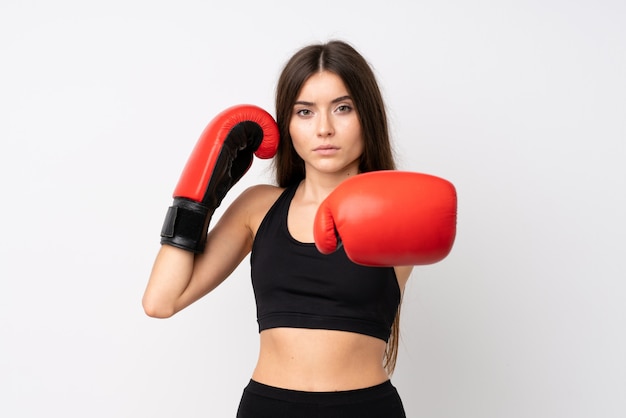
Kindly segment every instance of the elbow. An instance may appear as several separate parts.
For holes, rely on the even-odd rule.
[[[150,317],[155,318],[163,319],[172,317],[176,312],[174,308],[170,306],[165,305],[152,300],[144,296],[142,303],[143,309],[146,315]]]

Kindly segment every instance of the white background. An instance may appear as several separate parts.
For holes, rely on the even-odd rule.
[[[105,2],[4,0],[0,6],[0,184],[1,188],[0,299],[0,417],[232,417],[257,357],[258,337],[247,260],[218,290],[173,318],[161,321],[144,316],[140,301],[158,246],[161,224],[182,167],[202,129],[215,114],[233,104],[252,103],[273,111],[273,94],[280,69],[288,57],[305,44],[337,38],[352,42],[373,65],[387,101],[400,168],[443,176],[456,184],[459,196],[458,239],[450,256],[440,264],[416,269],[405,294],[399,366],[393,380],[403,398],[409,417],[626,417],[626,269],[624,262],[626,227],[626,7],[623,1],[598,0],[341,2],[203,1],[110,0]],[[266,161],[256,161],[251,171],[229,195],[225,205],[246,186],[273,180]]]

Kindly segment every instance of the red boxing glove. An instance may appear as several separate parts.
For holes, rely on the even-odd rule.
[[[357,175],[342,182],[321,204],[316,214],[314,225],[314,238],[318,250],[325,254],[335,251],[340,245],[344,246],[347,256],[355,263],[370,266],[426,265],[438,262],[448,255],[453,245],[456,233],[456,222],[457,200],[455,187],[446,180],[426,174],[396,171],[377,171]]]
[[[186,165],[173,194],[174,202],[168,210],[161,233],[161,244],[167,244],[200,254],[204,249],[208,227],[213,213],[232,186],[242,177],[252,164],[253,154],[260,158],[266,159],[274,156],[278,147],[279,133],[276,123],[271,115],[261,108],[251,105],[238,105],[227,109],[216,116],[203,131]]]

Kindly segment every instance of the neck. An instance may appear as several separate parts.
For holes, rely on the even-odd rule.
[[[303,200],[313,203],[320,204],[341,182],[358,173],[356,171],[340,173],[328,174],[316,172],[307,174],[305,178],[301,183],[299,189]]]

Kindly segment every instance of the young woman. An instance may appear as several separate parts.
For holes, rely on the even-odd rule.
[[[389,380],[397,355],[399,307],[402,293],[414,263],[391,264],[373,267],[354,263],[348,253],[348,232],[342,233],[337,226],[320,225],[316,217],[323,202],[347,180],[363,173],[395,169],[389,138],[385,108],[374,74],[365,59],[353,48],[344,42],[334,41],[302,48],[288,61],[278,81],[276,100],[276,113],[279,138],[275,160],[277,186],[259,185],[247,189],[234,201],[215,225],[191,247],[173,238],[189,208],[187,203],[176,203],[168,214],[162,235],[164,244],[158,253],[143,301],[145,312],[152,317],[169,317],[215,289],[250,252],[252,280],[256,299],[260,336],[260,350],[257,364],[241,400],[237,417],[405,417],[399,394]],[[208,211],[214,210],[228,188],[244,174],[252,157],[241,144],[213,162],[213,178],[226,171],[226,180],[210,180],[207,194],[218,194]],[[334,243],[338,235],[345,245],[323,255],[315,244],[325,232],[327,241]],[[222,148],[233,141],[234,134],[216,140]],[[211,214],[206,212],[198,230],[206,230]],[[353,207],[348,219],[362,212],[363,207]],[[248,131],[240,136],[248,139],[254,136]]]

